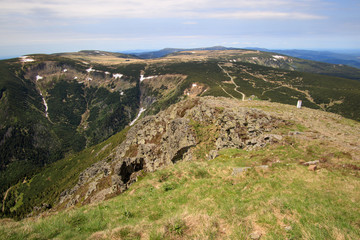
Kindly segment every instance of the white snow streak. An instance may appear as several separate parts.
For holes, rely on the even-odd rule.
[[[20,56],[20,61],[23,62],[31,62],[36,61],[34,59],[30,58],[27,56],[22,56],[21,58]]]
[[[43,77],[39,75],[36,76],[36,81],[43,79]]]
[[[278,55],[273,55],[273,58],[278,59],[284,59],[286,57]]]
[[[146,109],[142,108],[140,108],[140,110],[137,116],[130,124],[131,127],[138,119],[141,115]]]
[[[85,70],[89,73],[95,71],[94,68],[93,70],[91,66],[90,68]]]
[[[41,92],[40,91],[41,98],[42,96],[43,103],[45,107],[45,115],[48,119],[48,106],[46,101]]]
[[[117,78],[121,79],[123,75],[124,74],[117,73],[115,74],[113,74],[113,78],[117,79]]]
[[[140,75],[140,82],[141,82],[147,79],[151,79],[156,77],[158,76],[154,76],[144,77],[144,75]]]

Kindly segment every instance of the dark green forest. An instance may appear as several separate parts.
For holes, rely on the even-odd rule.
[[[70,153],[75,153],[105,140],[125,127],[135,117],[139,107],[140,93],[138,84],[123,91],[123,95],[116,91],[111,91],[103,87],[87,86],[74,80],[66,79],[62,76],[53,80],[46,90],[46,99],[48,106],[48,118],[44,115],[45,107],[37,84],[25,77],[27,69],[13,60],[7,61],[0,61],[0,87],[1,91],[0,106],[0,186],[1,198],[9,187],[19,182],[30,178],[44,167],[64,157]],[[84,67],[80,63],[75,63],[71,60],[62,60],[56,63],[61,66],[72,67],[77,71],[84,71]],[[127,76],[128,81],[135,81],[135,70],[138,71],[139,66],[135,66],[132,76]],[[36,65],[36,69],[43,69],[47,65],[41,63]],[[41,59],[46,57],[40,55]]]

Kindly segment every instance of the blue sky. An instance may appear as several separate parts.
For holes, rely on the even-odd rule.
[[[0,0],[0,57],[11,56],[33,53],[48,53],[76,51],[86,49],[93,49],[113,51],[135,49],[158,49],[166,47],[188,48],[221,45],[231,47],[259,47],[277,49],[360,49],[360,0],[196,0],[48,0]]]

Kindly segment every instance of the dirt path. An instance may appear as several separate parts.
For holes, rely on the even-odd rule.
[[[234,81],[232,76],[219,64],[218,65],[221,70],[222,68],[222,70],[230,79],[233,85],[235,86],[234,91],[235,91],[242,95],[242,101],[245,101],[245,94],[237,90],[238,87],[239,89],[239,87]],[[227,93],[224,89],[223,90]]]
[[[265,92],[270,91],[281,87],[285,87],[296,91],[301,93],[305,95],[305,98],[317,106],[324,111],[326,111],[326,108],[325,110],[324,106],[317,104],[309,93],[308,91],[301,90],[295,87],[288,84],[280,83],[275,81],[271,81],[265,78],[264,76],[251,73],[245,70],[242,70],[246,73],[256,78],[261,79],[266,82],[272,83],[280,86],[277,87],[272,89],[270,89],[263,91],[262,96]]]
[[[5,210],[5,203],[8,193],[11,189],[13,187],[10,187],[5,193],[3,200],[2,208],[2,212],[6,211]]]
[[[234,99],[235,99],[239,100],[236,98],[225,90],[221,85],[218,86],[228,95]]]
[[[263,91],[261,95],[264,95],[266,92],[274,90],[282,87],[283,86],[280,86],[266,90]]]

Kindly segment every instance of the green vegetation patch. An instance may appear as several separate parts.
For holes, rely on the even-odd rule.
[[[4,214],[16,218],[21,218],[33,212],[36,213],[45,210],[56,205],[62,192],[73,187],[78,182],[79,174],[94,163],[104,159],[112,152],[114,148],[120,144],[125,139],[128,129],[124,129],[124,130],[101,143],[75,154],[71,154],[67,157],[48,166],[30,179],[25,180],[12,187],[5,201]]]
[[[272,145],[258,151],[247,151],[239,149],[227,149],[220,151],[218,158],[208,161],[181,162],[145,176],[133,185],[122,195],[94,206],[87,206],[63,212],[33,221],[29,219],[18,222],[3,220],[0,229],[0,234],[6,238],[29,239],[49,238],[66,239],[70,238],[81,239],[107,239],[112,238],[135,239],[247,239],[255,232],[261,235],[261,239],[357,239],[360,235],[360,213],[358,203],[360,199],[360,182],[358,177],[321,165],[318,171],[309,171],[307,167],[299,164],[300,160],[309,161],[333,154],[333,159],[338,164],[353,158],[348,153],[329,148],[327,142],[315,140],[308,143],[300,139],[293,139],[276,145]],[[241,167],[251,167],[242,174],[233,174],[233,169]],[[257,167],[265,164],[269,166],[266,170]]]

